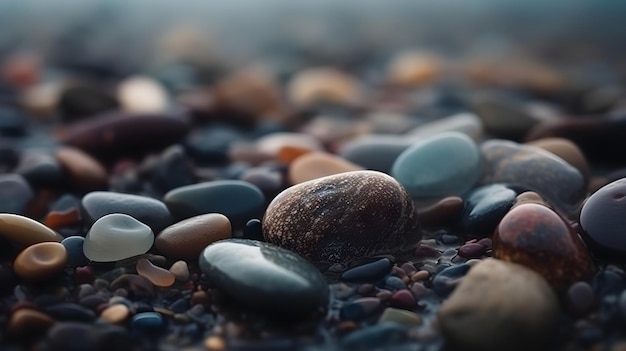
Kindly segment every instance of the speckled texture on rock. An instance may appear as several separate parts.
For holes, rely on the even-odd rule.
[[[374,171],[353,171],[325,177],[306,182],[290,187],[275,197],[269,205],[263,219],[263,231],[265,240],[293,251],[315,262],[345,262],[361,257],[389,251],[416,243],[420,238],[416,213],[413,202],[402,186],[391,177],[383,173]]]

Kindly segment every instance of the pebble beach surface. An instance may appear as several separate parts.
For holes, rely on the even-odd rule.
[[[626,126],[625,91],[608,91],[611,81],[589,80],[538,61],[507,63],[525,75],[486,70],[493,61],[451,60],[433,53],[400,52],[364,67],[294,61],[289,72],[261,67],[227,67],[178,62],[131,75],[87,65],[71,69],[20,55],[0,62],[0,349],[44,351],[135,350],[236,351],[435,350],[626,350],[626,166],[623,155]]]

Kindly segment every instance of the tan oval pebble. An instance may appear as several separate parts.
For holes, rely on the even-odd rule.
[[[278,156],[280,150],[286,147],[294,147],[299,149],[303,149],[311,151],[320,151],[324,149],[320,141],[311,135],[302,133],[281,132],[279,133],[274,133],[264,136],[257,140],[256,146],[259,151],[271,155]]]
[[[352,104],[358,102],[360,95],[360,86],[357,79],[346,73],[333,68],[321,67],[317,68],[312,68],[300,71],[289,83],[287,87],[287,94],[290,101],[297,107],[307,107],[317,103],[331,103]]]
[[[204,340],[203,344],[207,350],[212,351],[221,351],[226,349],[226,343],[224,339],[222,337],[218,336],[209,336]]]
[[[423,281],[429,278],[430,274],[428,271],[424,270],[420,270],[412,274],[410,277],[413,282]]]
[[[112,324],[120,324],[126,321],[130,314],[130,310],[126,305],[122,304],[115,304],[110,306],[103,310],[101,314],[100,313],[100,318],[105,321]]]
[[[45,280],[51,278],[63,269],[67,261],[67,253],[65,248],[62,244],[54,242],[44,242],[29,246],[18,254],[13,264],[13,269],[18,277],[28,280]]]
[[[216,241],[223,239],[230,238],[232,234],[232,227],[229,219],[225,216],[219,213],[209,213],[189,218],[171,225],[159,233],[155,241],[155,245],[156,249],[168,257],[179,258],[197,258],[206,246]]]
[[[440,76],[443,66],[441,58],[433,53],[416,51],[407,51],[399,54],[391,61],[388,70],[388,79],[391,84],[406,87],[414,87],[423,85],[431,82]]]
[[[168,105],[168,94],[159,82],[151,78],[143,76],[133,76],[122,81],[118,87],[117,96],[123,109],[128,112],[145,113],[164,111]]]
[[[288,177],[290,184],[298,184],[307,181],[323,177],[346,172],[362,170],[363,168],[355,164],[344,159],[325,152],[310,152],[297,158],[290,164],[288,172]]]
[[[529,145],[535,146],[547,151],[561,158],[576,168],[587,178],[590,176],[590,171],[588,163],[585,156],[580,148],[576,144],[569,140],[564,138],[545,138],[526,143]]]
[[[56,322],[55,320],[46,314],[38,311],[26,308],[23,308],[16,311],[12,314],[7,326],[8,333],[14,335],[23,335],[31,333],[35,331],[40,331],[46,329]]]
[[[192,294],[191,299],[191,304],[194,305],[201,304],[205,305],[209,305],[211,301],[210,297],[209,296],[205,291],[201,290],[200,291],[196,291]]]
[[[39,222],[24,216],[14,214],[0,213],[0,235],[9,241],[23,247],[43,242],[59,242],[63,240],[62,236],[46,226]]]
[[[155,286],[162,287],[169,287],[173,285],[175,281],[175,277],[174,274],[167,270],[156,266],[152,264],[149,260],[145,259],[141,259],[137,262],[136,269],[138,274],[146,278],[152,282]]]
[[[513,207],[515,207],[523,204],[530,203],[540,204],[545,206],[550,207],[540,195],[535,192],[530,191],[526,191],[518,195],[517,196],[513,205]]]
[[[80,190],[85,191],[102,189],[106,189],[108,184],[108,175],[106,170],[102,164],[90,155],[79,149],[71,147],[63,147],[56,151],[56,159],[63,167],[67,172],[73,184]]]
[[[176,280],[179,281],[186,281],[190,278],[190,274],[187,262],[183,261],[184,260],[180,260],[178,261],[177,261],[173,264],[172,265],[169,270],[172,274],[174,274]]]

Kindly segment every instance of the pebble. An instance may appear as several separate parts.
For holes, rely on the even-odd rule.
[[[161,195],[175,188],[188,185],[193,184],[195,180],[190,162],[184,148],[180,145],[176,144],[167,148],[159,155],[150,171],[150,183],[153,189],[157,194]]]
[[[242,239],[228,239],[210,245],[204,249],[199,259],[200,268],[217,288],[243,305],[253,309],[276,314],[293,315],[306,314],[327,307],[329,291],[325,278],[314,266],[299,256],[287,250],[273,245],[255,241]]]
[[[169,210],[165,204],[161,201],[145,196],[108,191],[96,191],[86,194],[81,200],[81,210],[88,225],[92,225],[99,219],[106,215],[117,213],[125,214],[131,216],[150,227],[154,233],[159,233],[166,227],[173,223]]]
[[[621,228],[626,228],[626,219],[623,219],[622,213],[622,209],[626,207],[626,178],[621,178],[610,183],[602,187],[587,198],[580,211],[579,220],[582,237],[593,252],[601,258],[608,258],[622,260],[626,251],[626,236]]]
[[[86,308],[75,303],[69,302],[61,302],[48,307],[44,311],[56,320],[61,321],[89,322],[95,321],[96,316],[94,312]]]
[[[485,254],[488,249],[489,248],[479,243],[467,243],[458,249],[458,256],[466,259],[479,258]]]
[[[265,198],[261,190],[253,184],[239,180],[215,180],[177,188],[170,191],[164,195],[163,200],[172,213],[176,218],[183,219],[209,213],[221,213],[229,219],[234,228],[242,228],[250,218],[258,218],[262,215],[265,204]]]
[[[158,81],[146,76],[131,76],[120,82],[117,88],[117,98],[123,110],[130,113],[156,113],[165,111],[168,106],[168,97],[167,93],[163,87]]]
[[[142,312],[138,313],[132,317],[131,324],[132,328],[145,333],[156,333],[162,331],[166,324],[161,314],[154,312]]]
[[[492,91],[487,91],[474,94],[470,99],[475,112],[481,119],[485,128],[486,132],[496,137],[517,140],[521,139],[532,128],[540,122],[539,118],[533,114],[524,100],[518,96],[507,93],[496,93]]]
[[[476,141],[480,140],[484,135],[483,125],[480,119],[475,114],[467,112],[463,112],[420,125],[405,134],[409,139],[415,141],[445,132],[459,132],[465,134]]]
[[[43,313],[36,310],[25,308],[16,310],[12,313],[10,318],[6,327],[6,331],[11,335],[19,337],[29,336],[31,337],[45,331],[55,323],[55,320],[46,314]]]
[[[392,322],[407,326],[417,326],[422,324],[423,322],[422,318],[414,312],[408,311],[405,309],[400,309],[391,307],[387,307],[380,316],[378,320],[378,323]]]
[[[392,262],[387,258],[383,258],[351,268],[342,273],[339,279],[345,282],[367,282],[376,283],[382,280],[391,272],[392,266]]]
[[[472,190],[465,199],[463,213],[461,219],[461,226],[468,234],[479,237],[491,237],[497,225],[504,216],[514,204],[517,196],[517,192],[506,185],[502,184],[489,184]]]
[[[414,244],[420,239],[416,214],[412,200],[400,184],[391,177],[383,173],[374,171],[353,171],[325,177],[298,184],[283,191],[271,201],[262,220],[264,237],[269,242],[293,251],[314,262],[345,263],[361,257],[382,253]]]
[[[262,241],[264,240],[263,236],[262,227],[262,222],[258,219],[250,219],[246,224],[243,229],[242,238],[247,239]]]
[[[203,342],[203,346],[209,351],[222,351],[226,349],[226,342],[223,337],[217,336],[208,336]]]
[[[83,248],[85,239],[81,236],[71,236],[62,240],[61,244],[65,247],[67,255],[67,265],[74,267],[78,267],[85,266],[89,264],[89,260],[84,254],[84,250]]]
[[[21,175],[27,180],[30,185],[36,186],[49,186],[58,185],[65,175],[64,174],[64,170],[54,156],[47,152],[30,151],[21,155],[19,163],[14,170],[14,172]]]
[[[112,324],[122,324],[127,320],[130,315],[130,310],[126,305],[122,304],[116,304],[111,306],[110,306],[103,310],[100,315],[100,318],[105,321]]]
[[[461,218],[461,215],[464,209],[464,202],[462,198],[457,196],[449,196],[442,199],[431,205],[418,209],[418,217],[420,225],[424,228],[432,228],[439,229],[449,227],[455,227]]]
[[[360,329],[353,332],[341,339],[341,344],[344,349],[349,350],[361,351],[391,347],[395,344],[398,344],[408,339],[407,327],[403,325],[393,322],[385,322]]]
[[[400,309],[409,310],[413,310],[416,306],[416,300],[410,290],[406,289],[401,289],[394,292],[391,297],[389,301],[389,306]]]
[[[154,235],[152,231],[148,226],[128,215],[119,213],[113,213],[102,217],[93,224],[86,236],[83,248],[85,256],[91,260],[97,262],[112,262],[121,260],[146,253],[152,246],[154,242]]]
[[[154,286],[151,281],[144,277],[138,275],[132,274],[123,274],[117,278],[110,283],[109,290],[114,291],[120,289],[127,289],[133,296],[138,297],[148,297],[150,298],[156,296],[156,290]]]
[[[5,199],[0,204],[0,212],[5,213],[18,214],[22,215],[26,213],[27,207],[32,200],[34,199],[35,195],[34,191],[31,186],[22,175],[12,173],[0,174],[0,198]]]
[[[575,168],[562,159],[547,151],[534,147],[518,144],[511,141],[493,139],[485,142],[480,147],[485,160],[485,170],[480,184],[506,183],[537,192],[541,196],[558,209],[569,215],[577,210],[586,193],[586,185],[583,175]]]
[[[175,275],[167,270],[154,265],[147,259],[140,259],[137,263],[136,268],[138,275],[142,276],[146,278],[152,282],[155,286],[164,288],[169,287],[173,285],[175,281]]]
[[[116,109],[119,105],[118,101],[108,92],[102,87],[86,81],[76,81],[66,85],[60,93],[58,100],[58,112],[65,121],[69,121],[83,119],[97,114]]]
[[[85,152],[79,149],[71,147],[63,147],[56,150],[55,155],[57,161],[65,171],[72,186],[83,192],[107,189],[108,185],[108,175],[107,171],[101,163]]]
[[[323,152],[310,152],[297,158],[289,165],[288,174],[288,180],[291,185],[302,183],[311,180],[340,173],[361,170],[361,167],[337,156]]]
[[[177,281],[183,282],[187,281],[190,277],[190,274],[187,262],[182,260],[180,260],[173,263],[169,270],[174,276]]]
[[[97,345],[94,336],[93,327],[87,323],[71,322],[56,322],[48,331],[46,341],[50,350],[53,351],[87,351],[95,349]]]
[[[412,50],[401,52],[395,55],[389,63],[387,67],[387,81],[391,84],[406,88],[414,88],[421,87],[427,84],[432,83],[440,77],[444,68],[444,63],[443,58],[432,52]]]
[[[100,159],[110,159],[131,154],[138,154],[160,149],[180,141],[187,132],[189,127],[188,123],[185,119],[173,116],[156,114],[128,114],[116,112],[111,112],[71,124],[59,133],[59,139],[61,143],[78,148]]]
[[[356,78],[351,76],[346,73],[330,67],[316,67],[299,71],[287,84],[287,97],[292,104],[300,108],[305,108],[313,106],[317,104],[328,103],[345,104],[350,105],[358,102],[361,94],[359,83]]]
[[[345,304],[340,308],[339,313],[340,318],[343,320],[360,321],[370,316],[379,311],[381,307],[381,302],[378,298],[374,297],[362,297],[349,302]]]
[[[416,142],[396,158],[390,174],[401,183],[413,198],[427,198],[460,195],[469,190],[480,177],[482,169],[482,158],[477,144],[466,135],[458,132],[445,132]]]
[[[442,332],[450,346],[460,350],[520,350],[539,349],[555,337],[559,325],[560,313],[559,301],[552,289],[541,276],[529,269],[517,264],[489,258],[474,266],[465,277],[450,297],[444,301],[437,313]]]
[[[196,258],[205,247],[216,241],[232,237],[232,231],[231,224],[228,218],[222,214],[218,213],[209,213],[189,218],[176,223],[166,228],[158,234],[155,240],[155,248],[160,252],[170,258]]]
[[[568,139],[562,138],[545,138],[536,140],[526,143],[526,145],[535,146],[552,153],[561,158],[574,167],[588,180],[591,171],[587,160],[581,149],[575,143]]]
[[[379,171],[390,175],[394,160],[414,142],[407,138],[402,138],[395,135],[379,135],[371,134],[355,138],[348,141],[341,146],[338,151],[338,155],[344,159],[365,169]]]
[[[24,247],[43,242],[59,242],[64,239],[62,236],[39,222],[21,215],[5,213],[0,213],[0,236],[15,244]]]
[[[540,274],[556,289],[562,289],[579,280],[583,280],[589,277],[592,267],[591,259],[584,244],[578,235],[565,220],[549,208],[539,204],[526,203],[515,207],[503,217],[493,236],[493,257],[504,260],[524,265]]]
[[[310,151],[322,151],[324,148],[321,142],[316,138],[311,135],[303,133],[283,132],[276,132],[261,137],[256,141],[255,146],[259,151],[273,157],[278,157],[279,152],[286,147],[293,147]]]
[[[585,281],[580,281],[572,284],[568,289],[565,296],[565,306],[572,315],[576,317],[581,317],[586,315],[591,312],[596,303],[595,298],[595,294],[590,284]]]
[[[13,264],[13,269],[16,275],[22,279],[34,281],[39,281],[52,279],[63,270],[67,261],[67,253],[65,248],[62,244],[55,242],[43,242],[29,246],[17,255]]]

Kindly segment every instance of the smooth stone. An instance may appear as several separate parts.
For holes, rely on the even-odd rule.
[[[489,248],[479,243],[468,243],[459,248],[458,252],[458,256],[466,259],[479,258],[485,254],[488,249]]]
[[[406,283],[400,278],[396,276],[390,275],[391,276],[387,276],[384,280],[384,287],[391,290],[405,289],[406,287]]]
[[[81,119],[118,108],[119,104],[113,95],[108,92],[102,87],[89,82],[77,82],[63,88],[58,98],[58,111],[63,120],[68,121]]]
[[[398,53],[389,61],[386,72],[386,81],[392,85],[409,89],[414,88],[422,87],[426,85],[431,84],[440,77],[444,69],[444,64],[443,59],[433,52],[427,51],[407,50]]]
[[[152,170],[150,176],[151,185],[158,194],[164,194],[173,189],[183,186],[189,185],[194,183],[194,176],[192,172],[192,168],[185,151],[182,146],[177,144],[167,148],[161,153]]]
[[[465,204],[461,218],[461,225],[464,231],[471,235],[481,237],[490,237],[500,221],[513,205],[515,203],[517,192],[513,189],[504,184],[490,184],[473,189],[466,197],[464,203]]]
[[[618,116],[604,115],[592,116],[588,118],[562,118],[545,121],[537,125],[527,133],[525,139],[528,142],[548,138],[563,138],[569,140],[579,147],[587,159],[593,163],[616,164],[622,165],[626,160],[626,156],[615,152],[607,152],[607,150],[621,150],[626,146],[626,142],[623,137],[626,132],[626,119],[623,114]]]
[[[455,290],[471,268],[472,268],[468,263],[461,264],[445,268],[436,274],[432,279],[432,289],[439,295],[443,297],[447,297]]]
[[[107,171],[101,163],[90,155],[79,149],[71,147],[61,147],[55,153],[56,159],[66,172],[68,176],[71,185],[82,191],[102,190],[108,188],[108,175]]]
[[[349,269],[342,273],[339,278],[341,281],[350,282],[368,282],[375,283],[385,278],[392,270],[392,262],[387,258],[382,258],[372,262],[366,263]]]
[[[142,297],[153,298],[156,294],[156,290],[154,286],[151,281],[144,277],[139,275],[131,274],[123,274],[114,280],[110,283],[110,290],[113,291],[120,289],[127,289],[133,296],[141,298]]]
[[[59,321],[91,322],[97,318],[94,312],[86,308],[75,303],[67,302],[61,302],[45,308],[45,312],[55,319]]]
[[[159,233],[165,228],[173,223],[169,210],[164,202],[145,196],[106,191],[97,191],[86,194],[81,201],[81,211],[87,225],[92,225],[97,220],[106,215],[116,213],[126,214],[133,217],[143,223],[151,227],[154,233]]]
[[[81,149],[90,154],[102,159],[109,159],[132,154],[141,154],[155,150],[159,150],[182,140],[189,128],[189,123],[183,117],[155,114],[128,114],[116,112],[112,112],[90,118],[86,120],[70,124],[66,129],[61,131],[58,137],[63,144]]]
[[[579,217],[579,222],[582,236],[589,247],[599,258],[605,258],[616,259],[622,262],[626,249],[626,237],[623,230],[626,226],[626,218],[622,217],[623,210],[626,206],[626,177],[612,182],[602,187],[587,198],[581,209]]]
[[[569,224],[555,212],[547,207],[537,204],[522,204],[509,211],[500,222],[493,236],[493,257],[503,260],[521,264],[535,271],[546,279],[548,283],[556,289],[563,289],[574,282],[588,278],[592,269],[591,259],[582,240]]]
[[[389,348],[396,344],[400,344],[408,339],[407,326],[393,322],[385,322],[382,323],[366,327],[353,332],[342,338],[340,342],[344,350],[350,350],[361,351],[385,348]]]
[[[61,244],[56,242],[43,242],[29,246],[17,255],[13,264],[13,269],[16,275],[22,279],[35,281],[46,280],[54,277],[62,271],[67,261],[67,255],[65,247]]]
[[[59,183],[64,178],[64,170],[56,159],[51,154],[41,151],[39,152],[25,152],[20,158],[19,164],[15,168],[14,172],[23,176],[27,180],[29,184],[36,186],[51,186]]]
[[[492,139],[481,144],[481,150],[485,160],[485,170],[479,184],[505,183],[536,192],[558,209],[568,215],[576,212],[586,193],[586,183],[582,174],[575,168],[557,156],[540,148],[519,144],[505,140]]]
[[[481,139],[484,133],[482,122],[479,117],[472,113],[464,112],[423,124],[404,134],[409,140],[416,141],[421,139],[430,137],[434,135],[446,132],[459,132],[467,135],[474,140],[477,141]]]
[[[460,220],[462,212],[464,209],[464,201],[461,197],[455,196],[448,196],[429,206],[418,209],[418,218],[420,225],[424,228],[435,228],[437,229],[456,226]]]
[[[165,194],[163,200],[174,216],[183,219],[207,213],[221,213],[229,219],[234,228],[242,228],[250,218],[259,218],[262,214],[265,207],[265,198],[261,190],[250,183],[239,180],[215,180],[186,186],[174,189]]]
[[[43,242],[59,242],[64,239],[61,235],[37,221],[21,215],[5,213],[0,213],[0,236],[15,244],[24,247]]]
[[[401,183],[413,198],[428,198],[461,195],[471,188],[481,175],[482,165],[480,150],[474,141],[466,135],[458,132],[446,132],[416,142],[398,156],[393,165],[391,175]]]
[[[220,124],[210,124],[205,127],[196,127],[186,136],[184,144],[188,155],[200,164],[206,163],[221,164],[226,164],[229,160],[228,155],[228,151],[231,145],[244,138],[242,131],[230,125]]]
[[[84,247],[84,253],[86,257],[95,262],[112,262],[121,260],[146,253],[152,246],[154,242],[154,235],[150,227],[128,215],[119,213],[114,213],[102,217],[95,222],[91,227],[85,238]]]
[[[12,313],[7,325],[6,329],[9,334],[20,337],[37,335],[42,332],[45,331],[55,323],[55,320],[46,314],[32,309],[22,308]]]
[[[80,236],[71,236],[62,240],[61,243],[65,248],[67,253],[67,265],[74,267],[84,266],[89,264],[89,260],[84,254],[83,248],[85,239]]]
[[[525,101],[511,94],[504,93],[484,92],[479,92],[470,97],[474,112],[480,117],[487,133],[496,137],[515,140],[519,140],[532,128],[540,122],[540,119],[532,113]]]
[[[154,265],[147,259],[140,259],[137,263],[136,268],[138,275],[142,276],[146,278],[152,282],[155,286],[164,288],[169,287],[173,285],[175,281],[175,275],[168,270],[162,268]]]
[[[565,305],[570,313],[574,316],[577,317],[585,316],[592,311],[596,304],[596,297],[591,285],[585,281],[580,281],[572,284],[568,289],[565,296]],[[622,299],[620,295],[620,300]]]
[[[97,345],[93,328],[90,324],[86,323],[72,322],[57,322],[49,329],[46,338],[47,347],[52,351],[87,351],[96,349]]]
[[[116,95],[122,109],[127,112],[132,113],[149,113],[162,112],[166,110],[168,106],[168,94],[162,85],[156,80],[146,76],[132,76],[125,79],[118,84]]]
[[[413,310],[416,306],[416,300],[410,290],[405,288],[396,291],[392,295],[389,301],[389,305],[395,308],[407,310]]]
[[[414,143],[410,140],[394,135],[377,135],[367,135],[352,139],[341,146],[337,154],[346,160],[363,168],[382,172],[390,175],[394,161],[401,153]]]
[[[0,204],[0,212],[4,213],[21,214],[25,214],[29,203],[34,199],[35,195],[34,191],[31,186],[22,175],[10,173],[0,175],[0,196],[3,200]]]
[[[586,158],[579,146],[570,140],[563,138],[545,138],[527,142],[526,145],[538,147],[552,153],[561,158],[577,169],[587,179],[589,178],[591,171]]]
[[[463,279],[452,295],[445,300],[437,313],[440,327],[447,343],[456,350],[522,350],[539,349],[557,336],[561,313],[558,298],[552,289],[542,277],[533,271],[520,265],[490,258],[475,265]]]
[[[410,326],[417,326],[422,324],[422,318],[414,312],[408,311],[404,309],[400,309],[391,307],[387,307],[383,312],[378,320],[378,323],[393,322],[403,325]]]
[[[243,229],[242,238],[254,240],[263,241],[262,222],[258,219],[252,219],[248,221]]]
[[[256,141],[255,146],[260,152],[276,157],[277,157],[281,149],[288,147],[294,147],[311,151],[321,151],[325,149],[322,144],[318,139],[311,135],[303,133],[279,132],[273,133],[261,137]]]
[[[171,258],[196,258],[204,248],[210,244],[219,240],[230,238],[232,234],[231,223],[227,217],[219,213],[208,213],[183,220],[172,225],[166,228],[158,234],[155,240],[155,247],[158,251]]]
[[[282,170],[274,167],[268,167],[260,166],[258,167],[253,167],[243,171],[239,178],[241,180],[252,184],[258,187],[263,193],[266,198],[274,198],[278,193],[284,189],[286,176]]]
[[[176,280],[179,281],[183,282],[187,281],[190,277],[190,273],[187,262],[182,260],[180,260],[173,263],[169,270],[175,277]]]
[[[273,199],[267,208],[262,221],[264,238],[269,242],[293,251],[314,262],[344,263],[360,258],[388,252],[399,249],[405,249],[419,241],[421,235],[413,202],[404,189],[395,179],[383,173],[374,171],[353,171],[311,180],[288,188]]]
[[[349,302],[345,304],[340,308],[339,312],[339,316],[342,320],[346,320],[359,321],[364,319],[370,316],[379,310],[381,306],[381,302],[378,298],[374,297],[364,297]]]
[[[325,278],[311,263],[294,253],[274,245],[245,239],[227,239],[212,244],[205,248],[199,258],[200,269],[217,288],[241,304],[253,309],[275,314],[288,315],[300,315],[327,308],[329,296],[329,290]]]
[[[141,332],[148,333],[153,333],[158,332],[164,329],[166,325],[165,321],[161,315],[161,314],[154,312],[141,312],[143,313],[138,313],[132,317],[131,323],[131,327]]]
[[[291,185],[302,183],[311,180],[340,173],[361,170],[361,167],[337,156],[323,152],[310,152],[297,158],[289,165],[288,174],[288,180]]]
[[[349,105],[357,103],[360,98],[360,85],[356,78],[342,71],[328,67],[315,67],[301,70],[287,83],[286,90],[288,100],[295,106],[299,108],[307,108],[322,103],[328,103],[345,104]]]
[[[130,315],[130,310],[126,305],[122,304],[117,304],[110,306],[103,310],[100,314],[100,318],[105,321],[112,324],[119,324],[123,323],[127,320]]]

